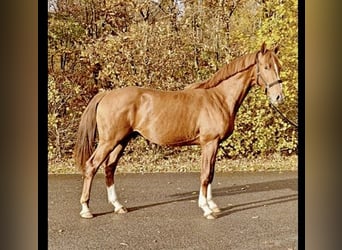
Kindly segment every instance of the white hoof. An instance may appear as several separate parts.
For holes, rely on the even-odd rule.
[[[80,216],[83,218],[89,219],[94,217],[92,213],[88,210],[89,211],[82,211],[80,212]]]
[[[205,216],[205,218],[211,220],[212,219],[216,219],[216,217],[212,214],[208,214],[210,215]]]
[[[221,211],[218,207],[216,203],[211,199],[209,201],[208,199],[208,204],[210,209],[215,213],[217,213]]]
[[[117,209],[115,209],[115,213],[120,214],[124,214],[128,212],[127,208],[123,207]]]
[[[215,207],[213,208],[210,209],[215,213],[217,213],[221,212],[221,209],[217,207]]]

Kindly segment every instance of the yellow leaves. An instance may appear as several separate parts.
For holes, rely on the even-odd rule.
[[[149,4],[144,10],[144,14],[154,4],[147,1],[121,1],[92,2],[91,8],[85,8],[89,1],[81,1],[77,11],[70,8],[68,13],[49,17],[49,62],[54,61],[54,69],[49,72],[48,92],[50,129],[54,130],[58,129],[67,144],[60,152],[68,152],[73,143],[78,120],[91,97],[101,89],[116,88],[133,85],[169,90],[181,89],[191,83],[208,78],[225,63],[243,54],[256,51],[264,40],[270,46],[280,44],[280,57],[283,67],[281,72],[286,100],[283,107],[290,117],[296,117],[298,83],[297,60],[297,34],[298,30],[297,19],[298,13],[296,0],[280,1],[264,1],[265,5],[254,0],[236,1],[236,9],[229,17],[230,1],[223,1],[223,6],[214,1],[210,6],[202,6],[204,11],[200,11],[197,1],[185,1],[185,14],[175,21],[171,7],[165,6],[164,11],[151,12],[147,21],[142,20],[139,9],[144,3]],[[265,154],[285,148],[295,151],[297,146],[297,134],[292,132],[288,125],[275,116],[269,107],[267,98],[259,88],[253,88],[243,104],[236,120],[234,133],[231,138],[222,143],[222,149],[228,154],[222,153],[222,157],[254,156]],[[97,62],[103,67],[96,80],[91,69]],[[58,72],[59,59],[64,54],[66,67]],[[56,127],[56,121],[60,121],[60,127]],[[163,4],[173,3],[164,0]],[[138,149],[142,145],[138,145],[134,149]],[[52,144],[55,140],[49,139]]]

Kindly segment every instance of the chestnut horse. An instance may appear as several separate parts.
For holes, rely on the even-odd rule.
[[[119,158],[133,133],[138,133],[151,142],[161,145],[171,145],[175,146],[190,145],[200,145],[202,150],[201,159],[200,189],[198,204],[203,211],[206,218],[213,219],[220,210],[212,198],[212,189],[211,185],[214,175],[215,160],[219,144],[233,133],[234,125],[234,120],[239,107],[253,85],[258,85],[265,90],[272,104],[277,104],[283,101],[282,84],[279,76],[280,64],[277,57],[278,46],[271,50],[267,49],[264,42],[259,51],[239,57],[223,67],[208,80],[190,85],[186,89],[179,91],[163,91],[134,87],[130,87],[98,93],[90,102],[81,117],[75,149],[75,159],[83,174],[84,180],[82,193],[80,201],[82,208],[80,215],[84,218],[92,218],[93,216],[89,209],[90,192],[93,179],[99,167],[104,166],[105,176],[109,202],[114,206],[114,211],[118,213],[124,213],[128,210],[119,202],[114,185],[114,174]],[[95,150],[95,145],[96,128],[98,132],[98,144]]]

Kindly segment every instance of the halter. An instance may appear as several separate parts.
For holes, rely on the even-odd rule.
[[[267,90],[271,88],[273,86],[277,84],[281,84],[283,82],[280,79],[273,82],[269,84],[268,84],[262,76],[259,70],[259,67],[258,60],[256,60],[257,70],[257,83],[258,85],[259,75],[261,79],[262,79],[266,86],[265,91],[266,94],[267,92]],[[298,129],[298,124],[292,121],[283,114],[275,105],[271,103],[272,108],[278,112],[282,117],[283,118],[297,129]]]
[[[266,94],[268,90],[269,89],[275,85],[277,84],[281,84],[282,82],[282,80],[280,79],[276,80],[273,82],[268,84],[266,80],[265,80],[261,74],[261,72],[259,70],[259,63],[257,59],[256,63],[257,67],[257,79],[256,81],[258,85],[259,81],[259,75],[260,77],[265,84],[266,88],[265,89]]]

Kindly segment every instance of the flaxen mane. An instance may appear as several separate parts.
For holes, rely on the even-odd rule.
[[[213,75],[213,77],[202,82],[192,84],[186,87],[188,89],[200,89],[198,88],[206,89],[214,87],[224,80],[240,72],[245,70],[256,63],[256,60],[258,52],[248,54],[235,59],[231,62],[223,67]]]

